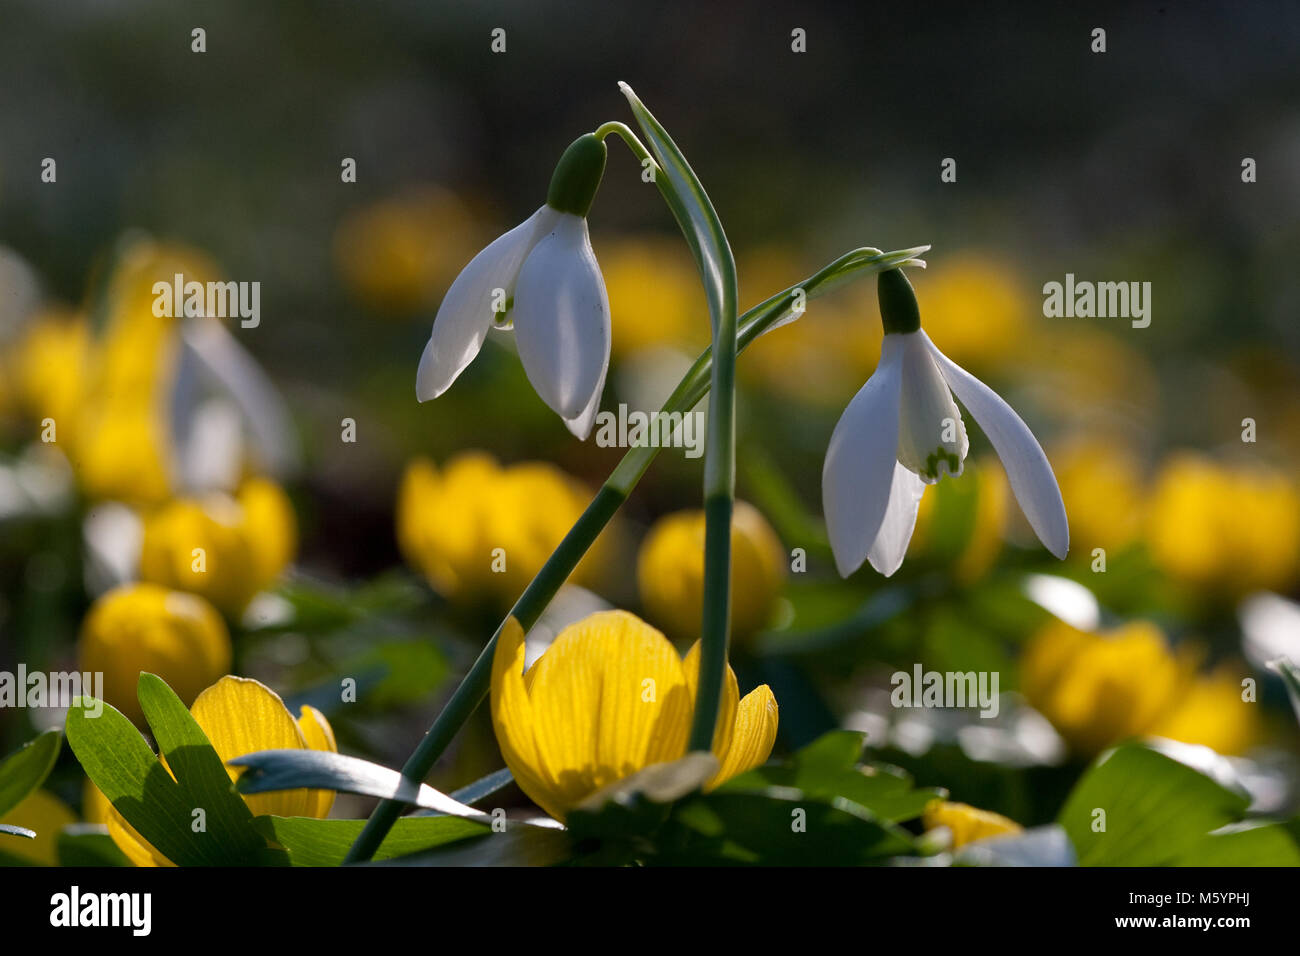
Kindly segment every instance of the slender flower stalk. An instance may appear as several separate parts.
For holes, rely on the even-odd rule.
[[[577,522],[513,606],[402,769],[403,779],[416,784],[423,781],[443,752],[488,693],[496,644],[507,622],[513,617],[525,631],[531,627],[657,456],[659,447],[638,445],[628,450]],[[798,317],[797,306],[854,279],[904,265],[924,267],[920,256],[930,247],[924,246],[886,253],[874,248],[856,249],[838,258],[815,274],[760,303],[740,317],[736,346],[740,352],[767,330]],[[661,408],[663,414],[690,412],[710,391],[712,352],[709,348],[693,364]],[[362,862],[371,859],[405,806],[400,800],[381,801],[349,851],[346,862]]]

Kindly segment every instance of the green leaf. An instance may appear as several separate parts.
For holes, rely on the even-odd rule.
[[[936,788],[914,789],[911,777],[896,767],[860,763],[864,744],[863,733],[847,731],[834,731],[824,735],[798,752],[785,765],[756,768],[727,782],[718,792],[760,791],[774,786],[795,789],[814,799],[833,801],[840,797],[859,805],[881,820],[897,823],[919,817],[929,802],[946,796],[946,791]]]
[[[384,866],[444,866],[451,867],[474,866],[551,866],[567,861],[573,853],[573,841],[567,831],[558,828],[512,825],[502,832],[490,832],[484,835],[456,841],[434,850],[393,858],[377,865]]]
[[[286,848],[294,866],[339,866],[365,825],[365,820],[325,820],[301,817],[262,816],[257,818],[256,825],[263,836]],[[460,840],[483,835],[491,831],[486,824],[450,816],[403,817],[397,821],[375,854],[375,860],[387,859],[425,851]]]
[[[236,758],[229,763],[247,768],[236,783],[239,793],[252,794],[301,788],[322,789],[396,800],[449,815],[481,820],[486,817],[483,813],[459,802],[425,784],[416,787],[395,770],[357,758],[330,752],[286,749],[261,751]]]
[[[0,818],[6,814],[42,784],[55,764],[60,751],[62,735],[58,730],[49,730],[37,736],[0,762]]]
[[[225,865],[240,862],[214,841],[193,839],[191,810],[196,804],[172,777],[132,723],[112,706],[92,698],[79,697],[67,714],[65,731],[71,748],[88,776],[132,827],[154,848],[178,866]]]
[[[58,836],[57,849],[59,865],[65,867],[103,867],[130,866],[130,862],[116,845],[103,826],[92,824],[74,824],[64,827]]]
[[[1176,866],[1221,867],[1254,866],[1300,867],[1300,819],[1287,822],[1270,822],[1254,821],[1229,825],[1200,839],[1171,862]]]
[[[162,755],[191,804],[191,821],[195,810],[203,809],[205,829],[195,833],[191,825],[192,839],[198,843],[212,843],[233,859],[253,858],[265,848],[265,842],[253,828],[253,815],[245,802],[236,792],[224,765],[201,728],[184,704],[164,681],[155,674],[141,673],[138,684],[138,698]]]
[[[1150,866],[1167,864],[1186,852],[1210,832],[1244,817],[1249,799],[1182,762],[1146,746],[1128,744],[1102,755],[1082,777],[1057,817],[1076,848],[1080,866]],[[1101,822],[1097,810],[1104,811],[1105,830],[1094,831],[1094,821]]]
[[[717,214],[698,178],[666,130],[641,102],[628,84],[620,83],[620,87],[659,167],[655,179],[695,258],[704,284],[713,323],[716,329],[729,310],[734,321],[736,290],[734,258]]]
[[[690,831],[693,839],[660,840],[660,863],[742,863],[768,865],[858,865],[884,862],[887,858],[916,852],[915,841],[908,833],[847,799],[818,800],[796,790],[776,787],[750,792],[714,792],[688,801],[675,808],[672,821],[681,831]]]

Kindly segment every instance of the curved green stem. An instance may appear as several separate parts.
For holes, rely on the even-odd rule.
[[[515,617],[525,630],[531,627],[659,453],[659,447],[639,446],[628,450],[577,522],[525,590],[506,617]],[[789,318],[801,292],[808,301],[854,278],[867,276],[911,262],[929,246],[887,253],[871,248],[857,249],[838,258],[817,273],[762,302],[739,318],[736,345],[741,352],[771,326]],[[489,692],[492,659],[503,621],[401,770],[404,779],[417,784],[424,781],[436,761]],[[711,389],[712,349],[704,350],[660,409],[662,414],[689,413]],[[384,800],[378,805],[348,853],[345,863],[363,862],[371,859],[406,805],[396,800]]]

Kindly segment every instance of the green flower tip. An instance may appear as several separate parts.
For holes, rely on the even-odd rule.
[[[903,334],[915,332],[920,329],[920,315],[913,289],[901,268],[880,272],[878,279],[878,297],[883,326],[886,334],[895,333]]]
[[[557,164],[547,195],[547,204],[558,211],[583,217],[587,215],[602,179],[607,157],[607,148],[602,140],[591,132],[577,138],[566,150]]]

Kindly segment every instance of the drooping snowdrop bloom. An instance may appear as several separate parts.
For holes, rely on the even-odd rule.
[[[513,330],[521,360],[531,385],[576,436],[585,440],[595,419],[608,368],[611,342],[610,309],[604,282],[590,244],[586,217],[605,167],[606,147],[599,138],[587,133],[570,146],[557,166],[545,204],[529,218],[482,250],[454,280],[436,315],[430,339],[421,358],[417,378],[417,397],[421,402],[441,396],[478,353],[490,329]]]
[[[836,565],[842,577],[850,575],[867,559],[878,572],[891,576],[901,564],[911,538],[923,489],[946,475],[959,476],[969,447],[956,396],[984,431],[1004,465],[1012,491],[1037,536],[1054,555],[1063,559],[1068,549],[1068,525],[1060,490],[1043,450],[1025,423],[994,391],[943,355],[920,327],[919,312],[911,285],[897,268],[879,275],[878,293],[885,332],[881,358],[876,371],[849,404],[833,432],[823,469],[823,504]]]

